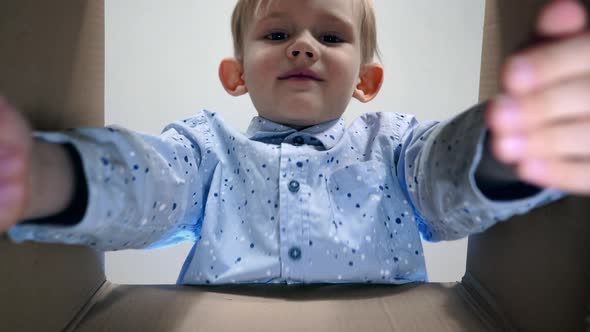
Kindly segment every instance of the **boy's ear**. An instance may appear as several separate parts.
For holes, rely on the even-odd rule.
[[[236,58],[226,58],[221,61],[219,68],[219,77],[222,84],[224,88],[230,95],[235,96],[240,96],[248,92],[245,82],[243,79],[243,66],[240,60]]]
[[[363,65],[360,71],[359,76],[360,81],[355,88],[353,93],[353,97],[364,103],[368,102],[374,98],[378,93],[381,87],[383,82],[384,72],[383,66],[379,64],[375,63],[371,63]]]

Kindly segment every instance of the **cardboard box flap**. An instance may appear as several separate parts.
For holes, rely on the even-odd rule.
[[[305,285],[297,286],[275,285],[260,285],[209,287],[141,286],[109,284],[109,289],[98,296],[88,312],[72,330],[79,331],[179,331],[302,331],[450,331],[483,331],[486,327],[469,308],[457,290],[457,284],[434,284],[410,284],[399,286],[367,285]]]
[[[0,5],[0,94],[7,96],[32,122],[36,130],[58,130],[76,126],[102,126],[104,122],[104,6],[103,0],[64,0],[46,1],[24,0],[1,0]],[[87,302],[106,279],[103,270],[103,254],[89,248],[60,245],[48,245],[28,243],[19,245],[11,243],[5,236],[0,236],[0,293],[1,331],[61,331]]]
[[[1,0],[0,5],[0,81],[0,93],[4,95],[22,111],[26,113],[36,130],[59,130],[71,127],[104,126],[104,0],[64,0],[46,1],[24,0]]]
[[[484,233],[469,237],[467,272],[463,282],[469,291],[493,294],[494,307],[518,330],[533,331],[541,330],[556,331],[582,331],[587,324],[585,319],[590,301],[590,239],[590,202],[589,198],[569,197],[564,200],[501,223]],[[546,1],[524,0],[518,2],[507,0],[487,0],[486,5],[482,66],[481,87],[480,92],[482,101],[498,93],[498,77],[500,66],[508,55],[524,44],[531,36],[535,16]],[[481,287],[468,287],[470,283]],[[587,6],[590,1],[584,1]]]

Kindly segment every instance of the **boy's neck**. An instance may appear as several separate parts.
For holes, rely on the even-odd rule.
[[[323,123],[326,123],[334,121],[339,119],[342,117],[340,117],[336,119],[327,120],[327,121],[320,123],[316,123],[309,125],[305,126],[301,126],[285,123],[277,122],[269,119],[259,115],[257,116],[267,121],[282,125],[296,130],[299,131],[305,130],[307,128],[313,127],[317,125],[319,125]]]

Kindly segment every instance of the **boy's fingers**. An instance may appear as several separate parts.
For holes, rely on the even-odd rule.
[[[490,106],[487,116],[488,124],[493,131],[499,134],[524,133],[553,123],[585,118],[590,118],[590,75],[568,81],[564,81],[545,89],[536,91],[530,94],[519,97],[499,96]]]
[[[7,231],[23,214],[24,206],[28,188],[26,176],[27,172],[25,159],[29,152],[26,150],[31,148],[30,127],[26,119],[13,108],[3,96],[0,96],[0,233]]]
[[[537,32],[544,37],[561,37],[577,33],[583,30],[587,24],[587,15],[585,9],[579,1],[565,0],[558,1],[553,1],[542,10],[537,21]]]
[[[525,158],[529,157],[548,158],[584,158],[590,160],[590,131],[590,117],[583,121],[579,121],[559,124],[554,126],[544,128],[541,130],[535,131],[529,135],[525,136],[525,149],[524,153]]]
[[[566,80],[586,74],[590,74],[590,33],[585,33],[577,36],[537,47],[511,57],[506,64],[503,73],[502,82],[508,93],[520,96],[553,84],[563,80]]]
[[[549,188],[554,188],[574,194],[582,194],[586,195],[590,194],[590,160],[566,160],[560,159],[534,160],[530,159],[519,163],[516,168],[518,175],[524,180],[539,186]]]
[[[556,124],[548,127],[544,127],[527,134],[499,135],[497,134],[492,136],[492,150],[498,159],[507,163],[511,163],[531,158],[565,158],[590,159],[590,121],[590,117],[583,120],[572,122]]]
[[[21,147],[30,148],[26,143],[30,141],[31,127],[24,117],[10,106],[6,104],[6,106],[2,106],[0,100],[0,156],[4,154],[15,152],[27,152],[25,151],[19,151]]]

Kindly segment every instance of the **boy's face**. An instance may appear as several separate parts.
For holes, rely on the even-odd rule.
[[[296,127],[304,127],[339,118],[345,110],[358,83],[361,66],[359,3],[354,0],[274,0],[266,11],[263,3],[259,14],[253,16],[244,34],[243,67],[243,80],[259,115],[276,122]]]

